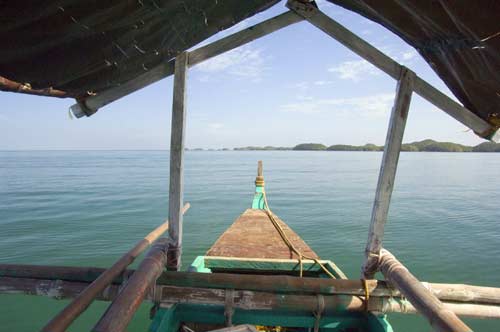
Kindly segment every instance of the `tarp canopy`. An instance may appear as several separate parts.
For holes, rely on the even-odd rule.
[[[455,1],[447,0],[328,0],[331,2],[358,13],[384,26],[399,36],[418,51],[466,108],[493,125],[500,125],[500,1],[496,0]]]
[[[121,0],[99,1],[64,0],[52,1],[33,0],[29,2],[9,1],[0,10],[0,76],[9,79],[11,87],[18,83],[28,83],[34,90],[51,88],[63,91],[58,95],[84,98],[89,93],[97,93],[133,79],[160,64],[172,59],[180,52],[188,49],[211,36],[275,4],[279,0]],[[499,126],[500,114],[500,1],[492,0],[461,1],[425,0],[329,0],[385,26],[416,48],[461,102],[474,113],[494,126]]]
[[[98,92],[135,78],[149,69],[173,58],[182,51],[188,49],[220,31],[228,28],[278,2],[278,0],[254,0],[250,1],[232,0],[93,0],[89,1],[73,0],[34,0],[29,2],[21,1],[8,1],[8,6],[4,3],[0,11],[0,76],[21,83],[29,83],[32,89],[42,89],[50,87],[67,92],[73,96],[84,96],[89,92]]]

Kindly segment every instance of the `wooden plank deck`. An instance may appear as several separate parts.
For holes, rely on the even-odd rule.
[[[241,258],[260,258],[283,259],[298,259],[297,255],[293,254],[286,245],[264,211],[255,209],[247,209],[219,238],[207,252],[206,256],[238,257]],[[295,247],[305,255],[310,257],[319,258],[317,254],[287,225],[283,221],[276,217],[286,234]]]

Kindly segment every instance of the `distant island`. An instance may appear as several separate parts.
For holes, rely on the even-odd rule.
[[[500,143],[486,142],[473,146],[468,146],[451,142],[440,142],[430,139],[426,139],[426,140],[402,144],[402,151],[409,152],[500,152]],[[289,150],[302,151],[383,151],[384,147],[369,143],[361,146],[339,144],[328,146],[318,143],[302,143],[292,147],[284,147],[264,146],[266,147],[251,146],[234,148],[233,151],[285,151]],[[221,149],[217,149],[220,151],[229,151],[228,147]],[[191,150],[195,151],[202,151],[203,149],[196,148]]]

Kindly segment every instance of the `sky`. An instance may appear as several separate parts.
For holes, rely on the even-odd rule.
[[[293,146],[300,143],[346,144],[361,145],[369,142],[383,146],[397,82],[307,22],[301,22],[278,31],[191,68],[188,73],[186,148],[230,148],[246,146]],[[61,99],[0,92],[0,150],[30,150],[131,149],[169,149],[172,96],[172,76],[106,106],[91,117],[78,119],[69,117],[69,107],[75,102],[71,99]],[[399,62],[405,65],[449,96],[454,96],[415,50],[385,28],[356,14],[322,0],[317,2],[321,10]],[[403,142],[410,142],[429,138],[472,145],[484,142],[461,124],[414,93]],[[269,9],[221,32],[193,48],[223,37],[286,11],[284,1]]]

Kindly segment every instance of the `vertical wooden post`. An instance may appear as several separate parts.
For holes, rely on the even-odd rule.
[[[372,213],[367,245],[365,251],[365,261],[362,268],[364,278],[372,279],[378,267],[378,257],[382,244],[384,228],[387,218],[400,152],[411,99],[414,77],[416,75],[405,67],[401,67],[401,72],[396,91],[396,95],[390,119],[383,155]]]
[[[185,93],[188,59],[188,52],[183,52],[176,57],[175,64],[171,129],[170,160],[169,204],[169,234],[172,241],[168,253],[167,268],[170,270],[179,270],[181,263],[181,258],[183,227],[183,216],[182,212],[183,202],[183,173],[184,141],[186,124]]]

